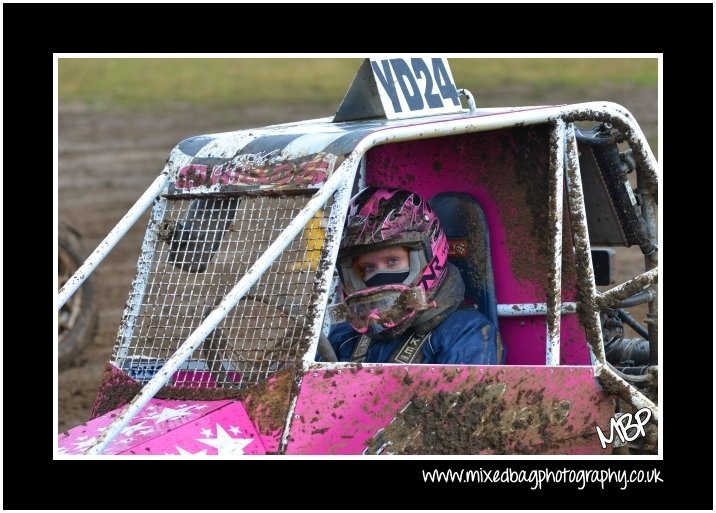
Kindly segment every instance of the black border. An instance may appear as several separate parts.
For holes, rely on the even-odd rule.
[[[55,328],[50,322],[40,338],[16,333],[19,326],[35,327],[39,318],[52,319],[49,302],[48,229],[28,240],[27,223],[3,223],[13,241],[37,240],[47,251],[30,252],[7,244],[4,259],[8,271],[6,335],[4,345],[4,509],[354,509],[358,508],[441,509],[664,509],[670,507],[712,509],[710,469],[697,470],[703,454],[710,454],[708,416],[693,418],[705,410],[699,380],[710,371],[709,365],[699,365],[712,345],[708,332],[689,333],[689,326],[704,322],[683,317],[677,329],[677,303],[668,296],[660,298],[660,309],[669,311],[670,321],[661,332],[668,369],[664,393],[669,412],[664,425],[664,461],[544,460],[475,461],[443,460],[361,461],[357,460],[217,461],[52,461],[54,429],[50,422],[53,361],[42,350]],[[395,5],[369,4],[332,5],[122,4],[3,4],[4,32],[5,221],[17,218],[19,195],[11,179],[41,166],[38,175],[47,180],[52,163],[52,52],[323,52],[462,52],[664,52],[664,155],[672,170],[664,195],[669,203],[668,215],[687,220],[700,215],[698,189],[703,149],[712,147],[698,124],[712,125],[704,106],[712,95],[712,5],[626,4]],[[654,486],[632,485],[625,490],[555,486],[532,492],[527,485],[423,484],[420,469],[507,468],[659,469],[664,482]],[[51,202],[47,183],[37,182],[29,215],[34,225],[47,227]],[[660,255],[678,270],[679,248],[702,239],[670,237],[672,224],[666,222]],[[38,279],[11,280],[19,269],[37,269]],[[676,270],[664,281],[665,290],[677,290],[681,281]],[[453,21],[448,26],[434,25],[442,16]],[[687,299],[693,292],[684,289],[679,296]]]

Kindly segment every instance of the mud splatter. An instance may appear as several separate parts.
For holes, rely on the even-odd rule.
[[[439,392],[431,397],[417,395],[402,409],[391,423],[367,442],[369,454],[481,454],[539,454],[559,447],[559,441],[567,436],[560,427],[566,424],[571,408],[569,401],[545,400],[544,389],[528,389],[509,405],[503,397],[507,387],[505,383],[487,380],[461,392]]]
[[[287,419],[291,398],[297,394],[296,381],[297,369],[289,368],[277,373],[267,380],[262,381],[250,388],[243,391],[244,401],[248,414],[257,425],[260,432],[264,434],[274,432],[283,428]]]

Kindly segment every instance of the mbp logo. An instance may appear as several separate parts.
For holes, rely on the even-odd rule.
[[[605,449],[607,443],[614,443],[616,448],[634,440],[640,436],[645,436],[644,425],[648,422],[651,417],[651,411],[647,408],[643,408],[633,415],[630,413],[616,413],[610,422],[610,434],[609,438],[606,437],[599,426],[595,427],[599,437],[602,448]],[[619,439],[615,441],[615,433]]]

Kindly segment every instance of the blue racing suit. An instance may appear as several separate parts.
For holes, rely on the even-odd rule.
[[[430,364],[498,364],[498,355],[496,329],[488,318],[475,309],[457,309],[431,331],[421,349],[424,359],[419,363]],[[328,338],[335,351],[338,361],[350,361],[355,345],[361,337],[348,322],[342,322],[333,327],[329,333]],[[365,359],[365,363],[383,363],[390,362],[392,355],[411,333],[410,329],[397,338],[390,340],[373,340]]]

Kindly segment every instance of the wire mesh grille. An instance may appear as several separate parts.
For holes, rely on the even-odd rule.
[[[149,224],[137,272],[112,358],[117,366],[139,381],[147,382],[224,297],[305,205],[309,195],[287,196],[251,196],[216,199],[167,199],[162,222]],[[239,388],[255,383],[282,368],[289,366],[302,356],[307,327],[312,320],[306,314],[310,303],[315,273],[321,254],[328,211],[320,210],[303,231],[288,247],[173,377],[171,385],[183,387],[216,387]]]

